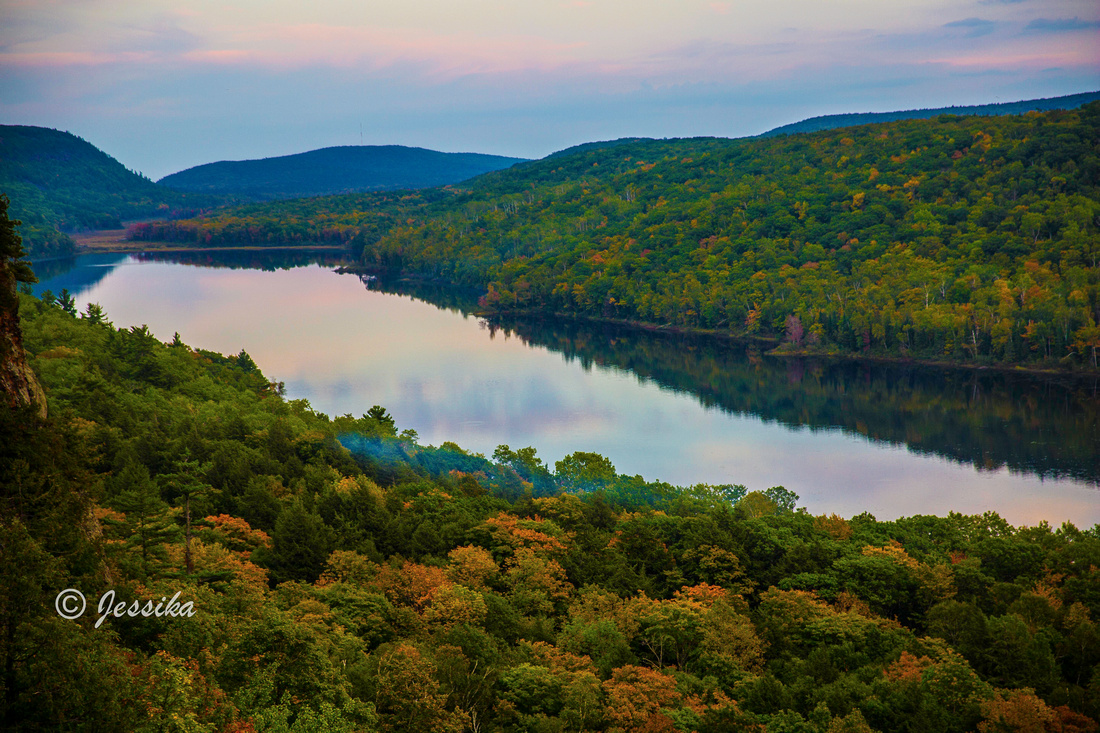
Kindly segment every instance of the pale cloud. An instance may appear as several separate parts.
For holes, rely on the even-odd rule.
[[[249,50],[241,59],[276,67],[328,64],[343,67],[383,68],[401,63],[415,63],[434,73],[447,76],[480,73],[502,73],[528,69],[550,69],[581,61],[585,43],[560,43],[537,37],[480,37],[462,34],[447,34],[421,30],[339,26],[308,23],[293,25],[263,25],[239,32],[234,40]]]
[[[172,13],[163,13],[141,22],[120,25],[120,31],[126,34],[126,44],[132,50],[154,51],[161,54],[175,54],[190,51],[202,45],[203,39],[199,34],[184,27],[187,22],[186,16],[182,16]]]
[[[375,72],[400,64],[422,69],[428,83],[468,74],[499,74],[560,69],[567,73],[659,75],[658,83],[681,82],[715,75],[697,63],[704,55],[692,48],[770,48],[798,34],[799,44],[787,47],[781,68],[817,67],[851,55],[853,20],[869,33],[887,37],[942,29],[968,40],[988,35],[1017,16],[1017,29],[1024,25],[1022,4],[998,2],[994,18],[972,17],[943,24],[935,21],[942,8],[938,0],[916,0],[900,5],[872,0],[842,0],[830,4],[803,0],[687,0],[681,3],[656,0],[543,1],[519,4],[497,0],[408,0],[402,3],[363,3],[338,0],[308,4],[279,0],[222,3],[211,0],[196,0],[182,9],[166,0],[115,2],[70,2],[47,4],[20,3],[15,24],[4,32],[0,64],[59,66],[69,57],[75,65],[121,61],[130,53],[139,64],[242,64],[283,70],[329,66]],[[1029,19],[1028,32],[1041,33],[1092,25],[1080,12],[1072,20]],[[1078,0],[1051,0],[1047,9],[1079,8]],[[764,71],[763,64],[747,61],[747,68],[723,71]],[[792,18],[808,32],[792,31]]]
[[[1002,54],[988,53],[961,54],[947,57],[930,59],[928,63],[941,64],[949,67],[958,68],[988,69],[1005,68],[1040,70],[1062,66],[1082,65],[1090,60],[1082,54],[1071,50],[1031,55],[1007,52]]]
[[[286,57],[285,65],[330,62],[342,66],[351,58],[370,54],[363,44],[379,45],[382,55],[396,51],[405,54],[469,58],[475,66],[512,70],[520,66],[539,68],[571,61],[612,62],[621,57],[643,55],[647,49],[675,46],[695,37],[754,43],[787,26],[792,17],[827,34],[847,25],[845,9],[867,22],[889,28],[900,21],[897,13],[868,0],[846,0],[839,9],[801,0],[750,0],[746,2],[673,2],[609,0],[583,3],[583,20],[556,2],[507,3],[496,0],[409,0],[405,3],[275,2],[216,3],[199,0],[182,9],[161,0],[138,3],[68,3],[63,12],[52,6],[36,14],[28,4],[20,16],[37,24],[38,32],[20,31],[8,43],[18,52],[82,51],[95,52],[147,50],[151,46],[161,53],[204,51],[239,51],[265,58],[280,50]],[[273,47],[272,40],[290,40],[290,48]],[[919,0],[914,5],[932,7],[930,0]]]
[[[943,28],[964,30],[964,35],[969,38],[973,38],[991,34],[996,28],[998,24],[992,21],[975,17],[964,19],[943,24]]]

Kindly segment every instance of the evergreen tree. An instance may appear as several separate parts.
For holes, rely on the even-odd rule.
[[[166,502],[161,498],[159,490],[143,464],[131,462],[119,473],[119,482],[123,488],[113,503],[120,510],[125,513],[125,518],[110,521],[125,538],[124,547],[129,551],[136,551],[140,558],[140,577],[145,581],[156,575],[156,570],[167,562],[166,544],[178,541],[179,530]]]
[[[318,514],[307,512],[300,500],[296,500],[283,510],[276,522],[273,538],[273,547],[268,565],[275,581],[301,580],[312,582],[318,578],[332,549],[331,533]]]

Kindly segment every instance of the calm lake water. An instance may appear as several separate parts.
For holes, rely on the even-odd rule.
[[[95,255],[35,265],[41,281],[35,291],[70,289],[82,311],[88,302],[100,303],[116,326],[148,325],[158,338],[169,341],[176,331],[188,345],[233,354],[245,348],[269,378],[286,383],[287,395],[328,414],[363,414],[376,403],[387,407],[401,429],[414,428],[425,445],[449,441],[490,456],[496,445],[533,446],[549,464],[578,449],[610,457],[619,472],[677,483],[740,483],[752,490],[782,485],[796,492],[810,512],[849,516],[867,511],[884,520],[904,515],[997,512],[1015,524],[1071,521],[1083,528],[1100,522],[1100,386],[1097,379],[1042,379],[1016,374],[766,357],[750,347],[685,336],[653,334],[588,324],[520,320],[489,323],[462,312],[469,301],[453,292],[409,285],[383,285],[334,271],[335,261],[304,253],[190,253],[129,256]]]

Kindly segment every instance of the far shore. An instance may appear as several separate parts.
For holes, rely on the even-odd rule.
[[[663,325],[640,321],[534,309],[504,311],[477,309],[470,313],[476,317],[491,320],[495,317],[510,316],[524,318],[583,321],[596,324],[604,323],[635,330],[659,333],[693,335],[732,342],[759,344],[764,355],[776,357],[803,357],[889,364],[903,364],[942,368],[1023,373],[1044,377],[1097,378],[1100,374],[1086,368],[1063,367],[1022,363],[971,362],[892,355],[876,353],[845,352],[838,349],[794,347],[778,338],[740,335],[721,330],[667,324]]]
[[[126,238],[127,229],[118,229],[90,231],[71,235],[77,246],[76,254],[107,253],[132,254],[149,251],[165,252],[178,251],[240,251],[293,250],[342,251],[347,248],[343,245],[319,244],[306,243],[287,245],[245,245],[215,246],[163,241],[134,241]]]
[[[764,354],[777,357],[815,357],[824,359],[907,364],[945,368],[957,368],[981,371],[987,370],[1014,373],[1024,373],[1048,377],[1096,377],[1098,372],[1085,368],[1025,363],[971,362],[871,353],[848,352],[822,347],[795,347],[779,338],[741,335],[724,330],[666,324],[658,324],[642,321],[536,309],[499,310],[478,308],[470,311],[472,316],[489,319],[500,316],[585,321],[591,323],[605,323],[636,330],[672,334],[691,334],[722,340],[760,345]],[[190,245],[175,242],[126,240],[126,229],[94,231],[71,235],[77,244],[77,254],[107,253],[132,254],[144,252],[285,251],[298,250],[339,252],[347,250],[344,245],[315,244],[230,246]],[[351,274],[392,272],[389,268],[358,265],[340,267],[340,272]],[[431,280],[402,272],[397,279],[413,282],[433,281],[454,288],[452,283]]]

